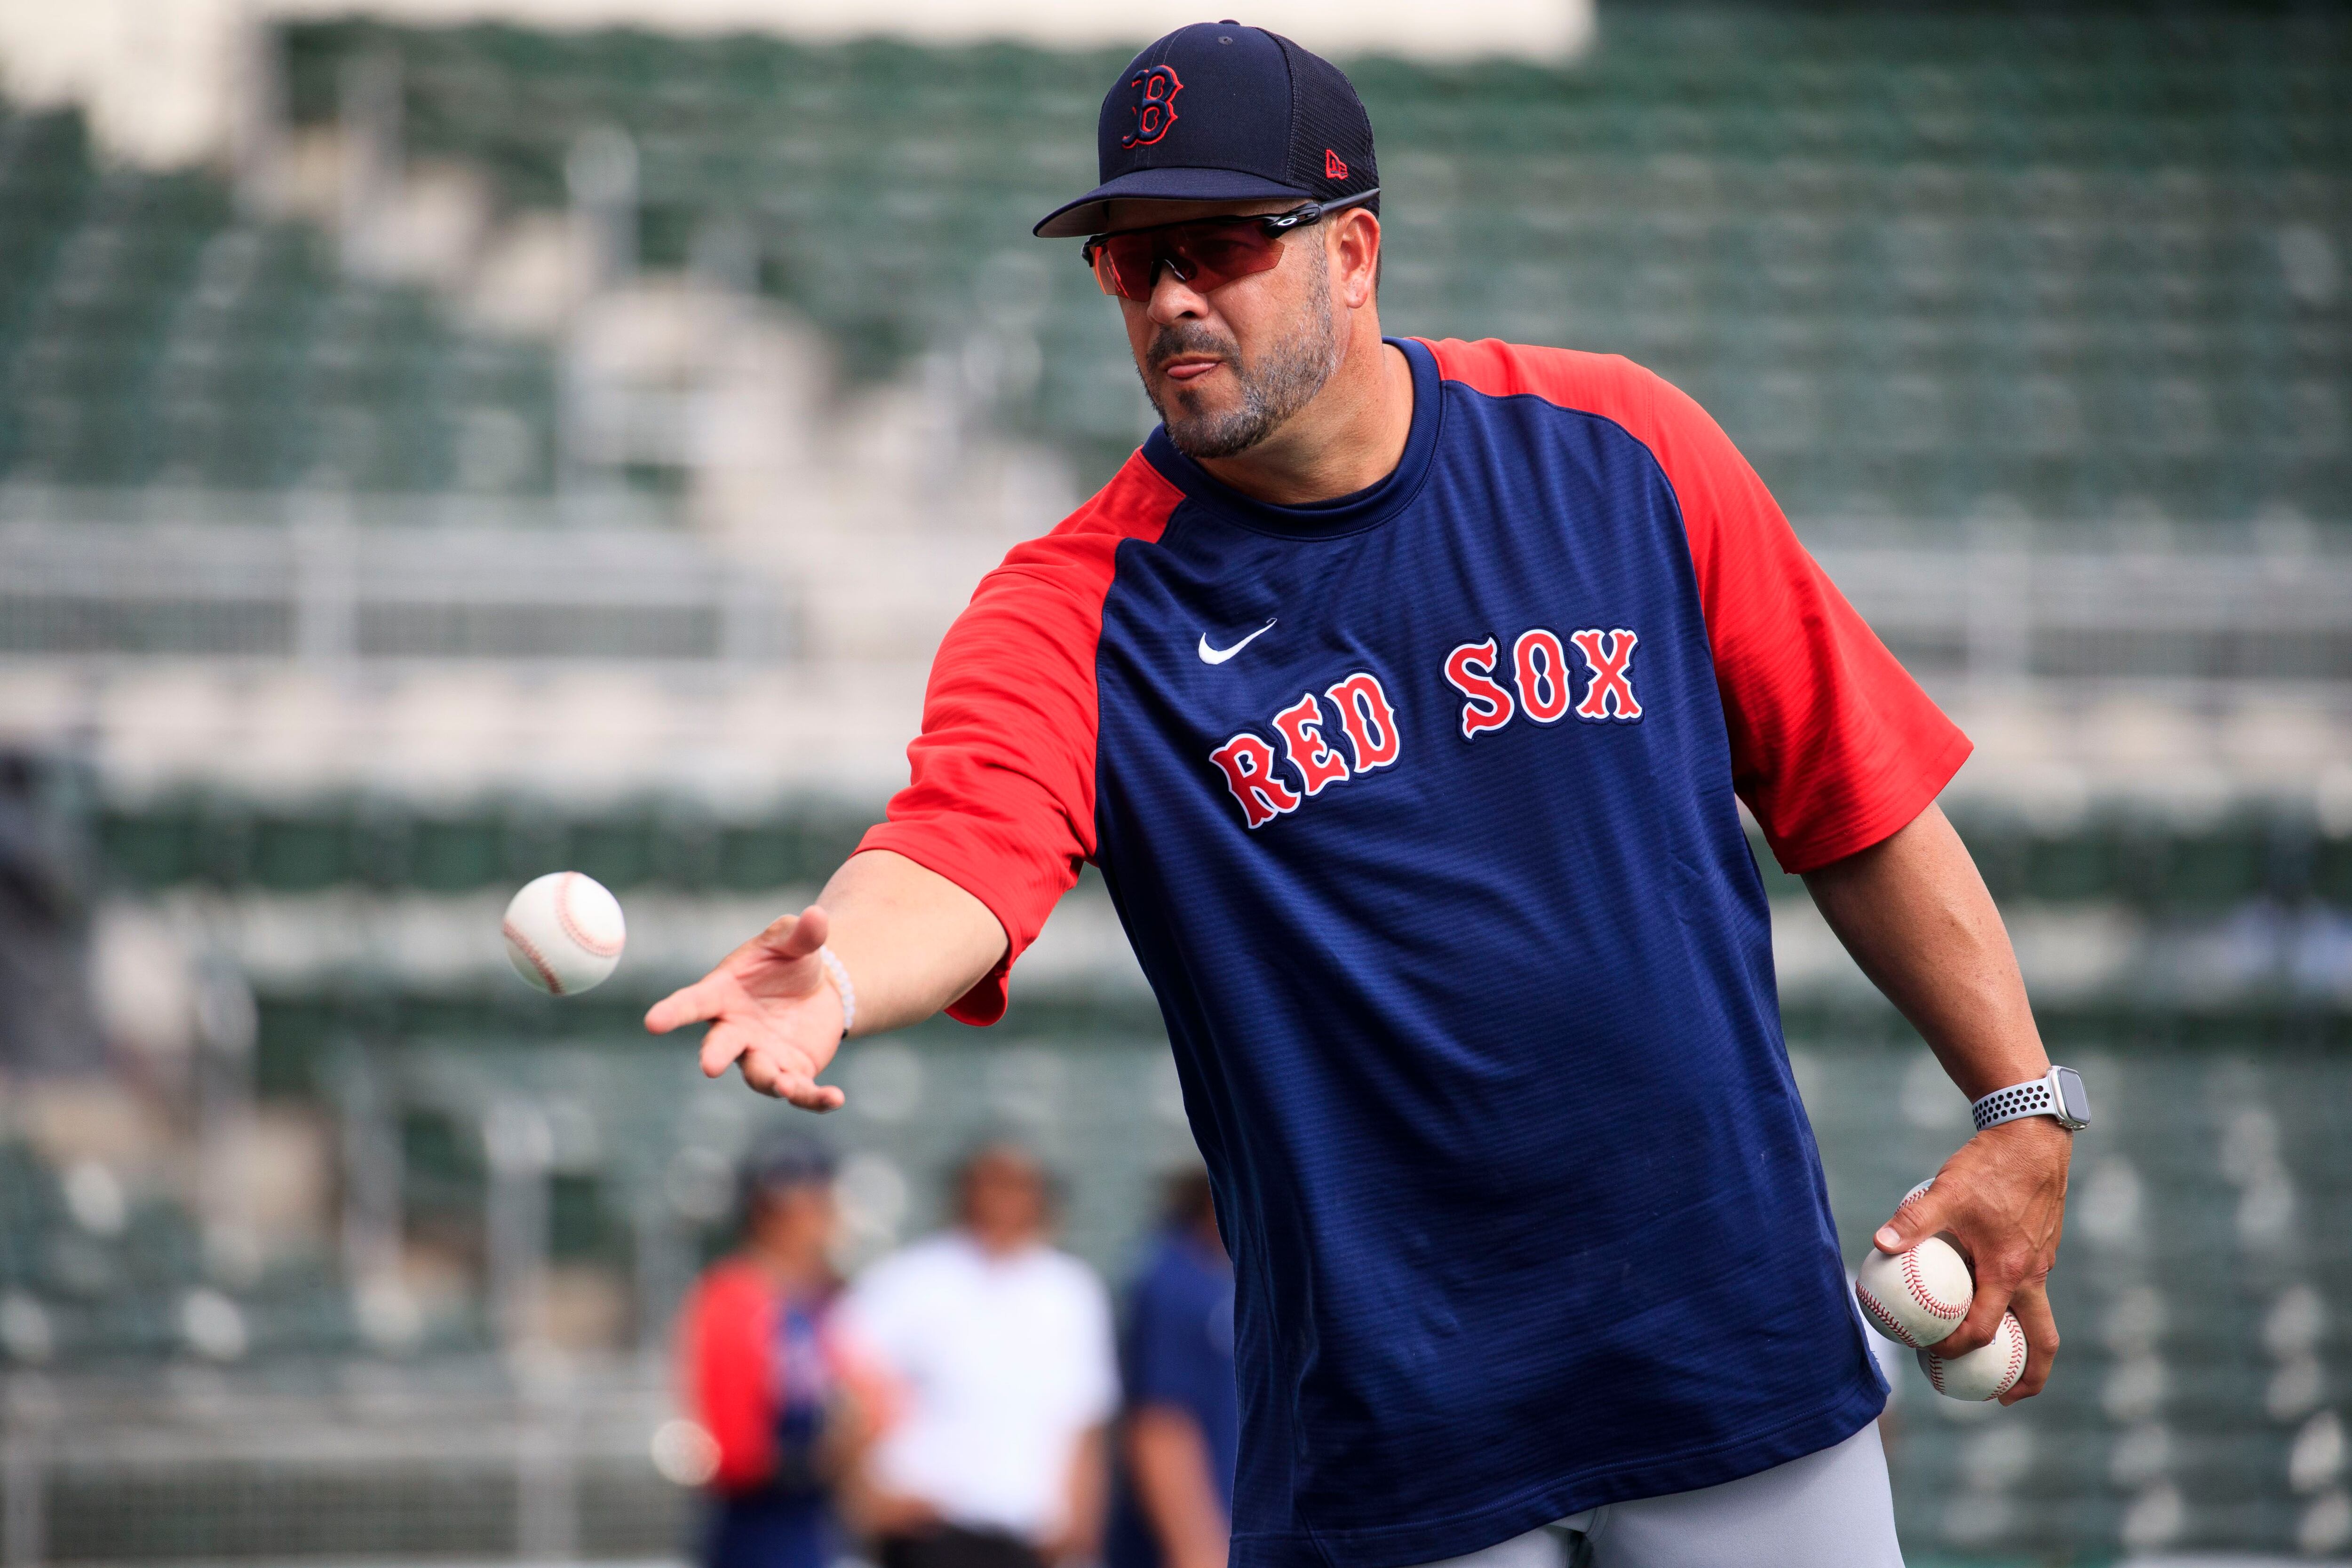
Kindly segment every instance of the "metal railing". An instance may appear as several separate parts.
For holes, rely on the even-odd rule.
[[[764,660],[795,651],[795,625],[784,590],[624,498],[516,503],[456,497],[364,498],[304,492],[240,497],[158,491],[71,495],[0,486],[0,656],[333,660]],[[2352,683],[2352,549],[2245,549],[2190,534],[2181,545],[2097,549],[2003,528],[1969,528],[1944,537],[1916,524],[1844,522],[1824,528],[1815,553],[1859,611],[1916,673],[1990,680]]]
[[[350,1362],[276,1368],[267,1376],[184,1364],[139,1374],[60,1376],[17,1371],[0,1384],[0,1562],[12,1568],[47,1563],[334,1558],[355,1553],[560,1563],[593,1559],[677,1559],[688,1546],[693,1498],[657,1468],[656,1437],[673,1411],[660,1369],[630,1362],[522,1365],[478,1358],[411,1363]]]
[[[775,658],[792,649],[792,617],[779,588],[680,531],[599,522],[554,528],[467,516],[406,526],[365,526],[340,499],[280,501],[286,519],[89,521],[77,518],[0,519],[0,656],[125,657],[154,656],[332,661],[357,659],[578,659],[746,661]]]
[[[2339,551],[2252,552],[2210,549],[2106,551],[2032,545],[1993,539],[1954,542],[1836,543],[1817,550],[1819,560],[1862,615],[1916,673],[1964,675],[1979,679],[2263,681],[2352,682],[2352,553]]]

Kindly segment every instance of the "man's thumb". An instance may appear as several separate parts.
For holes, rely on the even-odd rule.
[[[1940,1209],[1931,1193],[1933,1178],[1912,1188],[1899,1204],[1890,1220],[1876,1232],[1873,1241],[1879,1250],[1891,1254],[1900,1254],[1937,1231]]]
[[[829,935],[829,918],[821,906],[811,905],[799,915],[781,917],[769,926],[766,935],[772,948],[782,957],[788,959],[805,958],[824,944]]]

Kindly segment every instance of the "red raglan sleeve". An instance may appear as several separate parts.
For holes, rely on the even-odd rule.
[[[715,1441],[719,1459],[710,1484],[722,1490],[738,1491],[756,1487],[770,1476],[775,1460],[769,1359],[773,1308],[767,1291],[748,1268],[723,1263],[710,1270],[697,1286],[682,1315],[681,1373],[686,1395],[697,1421]]]
[[[921,734],[908,747],[911,781],[889,804],[887,821],[867,831],[858,849],[895,851],[948,879],[986,904],[1004,930],[1008,951],[992,971],[947,1010],[961,1022],[986,1026],[1003,1016],[1011,966],[1029,946],[1096,847],[1095,793],[1098,710],[1095,668],[1103,611],[1121,542],[1157,539],[1181,494],[1138,454],[1104,490],[1052,533],[1017,547],[982,584],[939,647],[927,689]]]
[[[1759,476],[1711,417],[1688,395],[1643,371],[1654,411],[1646,437],[1675,489],[1686,530],[1730,738],[1735,788],[1757,818],[1778,861],[1790,873],[1808,871],[1881,842],[1920,815],[1970,754],[1971,743],[1923,691],[1804,549]]]
[[[1735,789],[1755,815],[1779,863],[1790,873],[1811,870],[1882,841],[1919,816],[1967,759],[1972,745],[1915,682],[1802,547],[1762,481],[1715,421],[1689,395],[1622,356],[1452,340],[1429,343],[1445,376],[1494,396],[1531,395],[1614,420],[1651,449],[1682,512],[1728,732]]]

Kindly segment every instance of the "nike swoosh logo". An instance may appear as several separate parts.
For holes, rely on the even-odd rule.
[[[1276,624],[1276,618],[1270,618],[1265,625],[1223,650],[1213,648],[1204,633],[1201,636],[1197,651],[1202,661],[1212,666],[1222,664],[1235,655]]]

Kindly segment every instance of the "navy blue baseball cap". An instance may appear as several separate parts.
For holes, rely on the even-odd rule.
[[[745,1158],[739,1173],[740,1197],[747,1207],[760,1194],[804,1186],[828,1184],[836,1173],[836,1161],[829,1146],[794,1130],[781,1129],[763,1136]]]
[[[1133,58],[1104,100],[1098,124],[1099,184],[1045,216],[1032,231],[1040,237],[1083,237],[1100,232],[1113,199],[1227,202],[1287,197],[1305,202],[1375,205],[1379,182],[1370,120],[1348,79],[1333,65],[1277,34],[1228,21],[1191,25],[1159,39]]]

